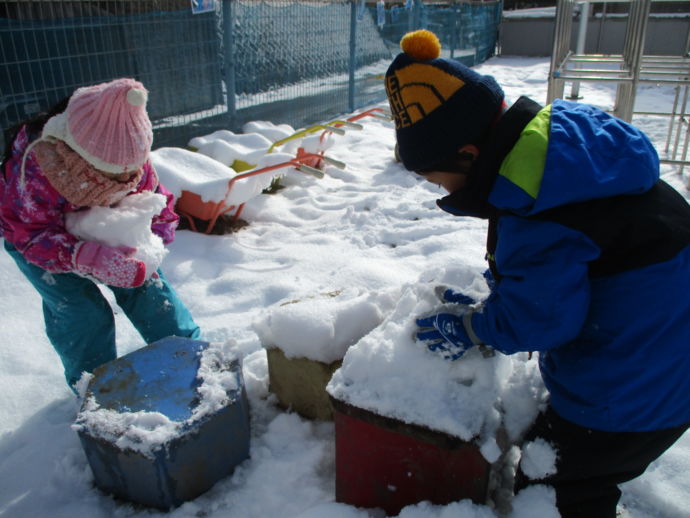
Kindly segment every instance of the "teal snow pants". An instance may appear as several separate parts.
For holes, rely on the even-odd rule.
[[[112,308],[95,283],[90,280],[72,273],[51,274],[27,261],[11,244],[5,242],[5,248],[23,273],[42,297],[44,319],[47,336],[62,361],[67,382],[72,389],[84,371],[91,372],[100,365],[116,358],[115,323]],[[159,269],[159,279],[147,281],[140,287],[128,289],[109,286],[118,305],[147,343],[151,343],[168,336],[199,338],[200,331],[188,310]]]

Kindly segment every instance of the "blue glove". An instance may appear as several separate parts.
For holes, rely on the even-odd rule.
[[[437,296],[442,302],[447,303],[454,303],[467,305],[471,305],[477,303],[473,298],[461,293],[454,291],[443,286],[437,286],[435,290]]]
[[[417,319],[416,324],[420,328],[416,334],[417,340],[426,342],[427,347],[430,351],[438,353],[445,359],[452,360],[457,360],[470,348],[474,345],[470,339],[466,331],[461,318],[455,315],[445,313],[441,313],[434,316]]]

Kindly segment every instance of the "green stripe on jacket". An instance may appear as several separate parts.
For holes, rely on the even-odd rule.
[[[534,119],[529,122],[522,131],[517,143],[503,161],[499,170],[499,174],[518,186],[533,198],[537,197],[542,182],[549,136],[551,109],[550,104],[538,112]]]

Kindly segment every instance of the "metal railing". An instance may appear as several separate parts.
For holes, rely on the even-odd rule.
[[[690,78],[689,35],[684,54],[677,56],[647,56],[643,54],[647,26],[652,0],[632,0],[620,2],[629,5],[624,43],[621,54],[586,54],[583,49],[584,32],[577,37],[580,42],[575,51],[571,47],[573,22],[576,4],[579,4],[581,28],[589,12],[588,7],[590,3],[601,2],[605,0],[595,0],[580,2],[573,0],[558,0],[548,87],[547,102],[563,97],[565,82],[613,82],[617,84],[617,88],[613,114],[630,123],[634,114],[670,117],[665,150],[666,157],[661,159],[662,163],[679,165],[681,174],[684,166],[690,164],[687,159],[687,152],[689,136],[687,106]],[[672,112],[635,112],[635,100],[638,87],[641,83],[654,84],[674,84],[676,91]],[[685,131],[684,144],[680,150],[680,137],[684,127]],[[681,91],[683,101],[679,102]]]

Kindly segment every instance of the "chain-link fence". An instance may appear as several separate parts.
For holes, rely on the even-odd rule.
[[[148,109],[155,131],[154,147],[186,144],[191,137],[223,128],[237,130],[247,120],[265,120],[300,127],[352,111],[385,98],[382,77],[405,31],[426,27],[438,33],[444,46],[444,55],[472,65],[491,57],[495,46],[502,5],[501,1],[428,3],[418,0],[407,0],[403,5],[365,0],[23,0],[0,2],[0,123],[3,131],[70,95],[75,88],[121,77],[135,77],[150,90]]]
[[[444,3],[425,4],[420,2],[394,6],[384,11],[383,24],[381,28],[381,36],[392,51],[397,52],[398,42],[405,33],[416,28],[426,28],[437,34],[442,43],[443,57],[455,59],[469,66],[481,63],[494,54],[502,12],[502,2],[473,2],[452,1]],[[380,11],[376,19],[380,19]]]

